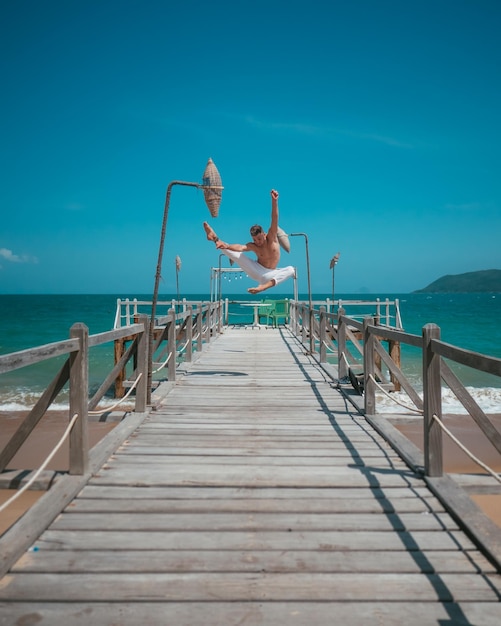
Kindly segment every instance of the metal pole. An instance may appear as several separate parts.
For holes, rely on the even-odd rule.
[[[179,181],[172,181],[168,186],[166,194],[161,232],[154,287],[152,302],[150,327],[149,332],[149,348],[148,352],[149,358],[148,372],[147,403],[151,404],[151,396],[153,361],[153,351],[156,309],[158,300],[159,285],[161,276],[162,261],[165,239],[171,192],[173,186],[178,185],[189,186],[199,188],[204,187],[198,183],[194,183]]]
[[[309,331],[310,337],[310,354],[314,352],[313,320],[313,307],[312,303],[311,280],[310,269],[309,250],[308,237],[306,233],[290,233],[289,237],[290,236],[303,236],[305,239],[306,259],[307,273],[308,295],[309,305],[309,319],[310,327]]]
[[[330,264],[330,266],[332,270],[332,298],[334,310],[335,310],[335,267],[338,261],[340,256],[340,252],[339,252],[331,259]]]

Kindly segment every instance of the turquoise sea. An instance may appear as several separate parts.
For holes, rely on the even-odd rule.
[[[86,323],[92,335],[111,329],[114,323],[117,299],[126,299],[150,300],[151,296],[132,294],[111,295],[0,295],[0,354],[5,354],[68,338],[71,325],[76,322]],[[441,340],[470,350],[501,358],[501,294],[350,294],[335,294],[343,300],[399,300],[403,326],[406,331],[418,335],[425,324],[432,322],[441,327]],[[35,402],[61,364],[53,361],[0,376],[0,411],[23,410]],[[455,370],[485,411],[501,413],[501,378],[459,367]],[[96,390],[113,364],[113,345],[91,349],[90,385]],[[404,346],[402,350],[402,369],[417,388],[421,385],[421,355],[417,350]],[[252,313],[236,304],[230,306],[230,322],[250,323]],[[444,396],[444,402],[450,412],[461,412],[454,399]],[[189,300],[209,300],[209,294],[182,294]],[[255,300],[256,296],[245,294],[228,296],[229,300]],[[313,294],[313,300],[325,300],[331,294]],[[168,301],[176,297],[172,295],[161,295],[159,300]],[[383,396],[380,400],[381,411],[388,401]],[[368,306],[365,314],[374,313],[375,306]],[[299,299],[307,300],[307,296],[301,293]],[[347,314],[356,313],[348,308]],[[60,408],[65,405],[64,396]],[[384,409],[391,411],[391,406]]]

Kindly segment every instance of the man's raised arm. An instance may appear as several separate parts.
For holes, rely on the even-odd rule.
[[[279,195],[278,191],[272,189],[271,192],[272,207],[271,216],[271,224],[268,233],[268,237],[277,237],[278,221],[278,201]]]

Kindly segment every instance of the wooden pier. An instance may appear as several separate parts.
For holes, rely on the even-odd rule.
[[[137,426],[62,511],[0,581],[0,624],[84,625],[117,624],[124,626],[174,624],[178,626],[243,624],[256,625],[383,624],[387,625],[466,624],[492,626],[501,624],[501,577],[428,489],[421,475],[414,472],[352,406],[324,370],[287,328],[228,328],[177,375],[177,380],[154,393],[156,407],[137,421]]]

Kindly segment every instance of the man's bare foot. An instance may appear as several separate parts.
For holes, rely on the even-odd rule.
[[[275,286],[275,280],[271,280],[266,283],[257,286],[257,287],[250,288],[249,287],[248,292],[252,294],[256,294],[266,290]]]
[[[203,225],[205,231],[207,236],[207,239],[216,243],[219,239],[216,234],[215,232],[210,225],[206,222],[204,222]]]

